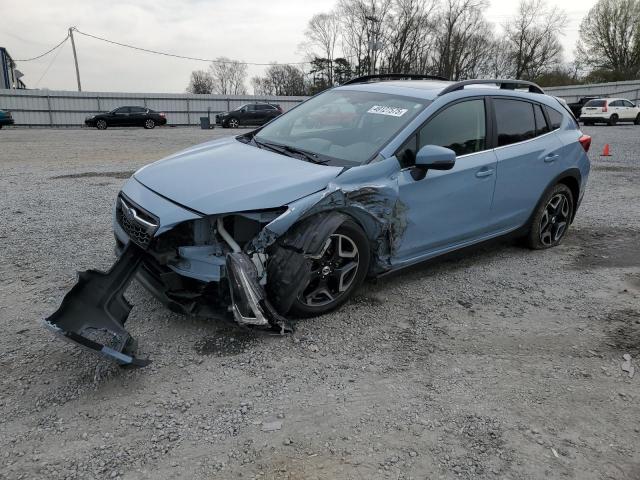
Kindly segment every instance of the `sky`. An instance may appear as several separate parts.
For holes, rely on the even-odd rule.
[[[280,63],[297,62],[304,60],[300,47],[308,20],[316,13],[327,12],[335,6],[334,0],[109,0],[0,0],[0,43],[16,60],[34,57],[53,47],[65,37],[71,25],[84,32],[121,42],[155,50],[208,59],[223,56],[248,62],[265,63],[276,61]],[[76,33],[75,38],[83,91],[144,92],[182,93],[187,86],[191,71],[208,67],[207,63],[160,56],[131,50],[99,41]],[[59,50],[38,60],[18,63],[18,68],[24,75],[23,80],[29,88],[47,88],[57,90],[77,90],[71,45],[68,40]],[[557,5],[565,11],[568,19],[562,41],[565,51],[565,60],[572,61],[580,21],[597,0],[565,0],[558,2],[552,0],[549,4]],[[499,26],[516,10],[517,0],[491,0],[485,18]],[[266,67],[250,66],[248,76],[260,75]]]

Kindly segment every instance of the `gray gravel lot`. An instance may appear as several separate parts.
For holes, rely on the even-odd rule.
[[[125,177],[142,165],[177,150],[230,132],[186,129],[33,130],[10,128],[0,131],[0,238],[3,244],[0,271],[0,479],[157,479],[161,478],[360,479],[434,479],[467,478],[512,479],[568,478],[585,479],[640,479],[640,126],[585,127],[594,139],[591,155],[593,169],[585,200],[564,245],[549,251],[528,251],[512,241],[494,242],[366,284],[356,298],[336,313],[298,323],[295,335],[282,337],[170,313],[134,282],[126,295],[135,306],[127,327],[154,362],[145,369],[125,371],[54,337],[37,323],[56,309],[64,293],[74,284],[76,270],[109,267],[114,260],[110,207]],[[632,379],[620,369],[624,353],[631,354],[637,373]],[[600,158],[603,143],[611,144],[613,157]]]

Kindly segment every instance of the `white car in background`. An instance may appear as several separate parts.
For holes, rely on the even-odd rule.
[[[633,103],[627,99],[617,98],[602,98],[591,100],[584,105],[579,119],[586,125],[592,125],[596,123],[606,123],[613,126],[619,122],[632,122],[637,125],[640,124],[640,109]]]

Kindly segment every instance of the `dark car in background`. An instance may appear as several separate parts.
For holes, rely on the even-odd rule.
[[[216,124],[223,126],[225,128],[236,128],[247,125],[256,126],[262,125],[283,113],[282,108],[278,104],[260,103],[255,103],[251,104],[246,104],[241,106],[236,109],[229,112],[223,112],[215,116]]]
[[[12,125],[14,124],[14,120],[12,116],[11,112],[6,111],[4,110],[0,110],[0,130],[3,126],[8,125]]]
[[[592,100],[599,98],[594,96],[593,96],[581,97],[577,102],[569,103],[568,102],[568,106],[573,114],[575,118],[580,118],[582,112],[582,108],[587,103]]]
[[[165,113],[157,112],[148,108],[137,106],[123,106],[115,109],[107,113],[98,114],[85,119],[85,125],[103,130],[109,127],[127,127],[138,126],[147,129],[152,129],[157,125],[164,125],[168,122]]]

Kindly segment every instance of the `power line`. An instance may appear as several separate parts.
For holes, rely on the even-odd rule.
[[[26,59],[19,59],[21,60],[14,59],[15,62],[26,62],[35,60],[43,57],[47,55],[55,50],[65,43],[68,40],[69,36],[68,34],[62,41],[52,48],[42,54],[32,58]]]
[[[222,61],[214,59],[209,59],[186,56],[164,52],[149,49],[135,46],[111,40],[101,37],[80,31],[74,27],[73,30],[79,34],[112,44],[144,52],[182,59],[211,63],[228,64],[241,64],[255,66],[270,66],[274,62],[268,63],[245,62],[235,61]],[[312,62],[294,62],[292,63],[279,63],[279,65],[305,65]]]
[[[60,53],[64,49],[60,48],[52,58],[52,59],[37,82],[35,83],[34,88],[37,88],[40,83],[42,80],[46,75],[53,64],[58,57]]]

